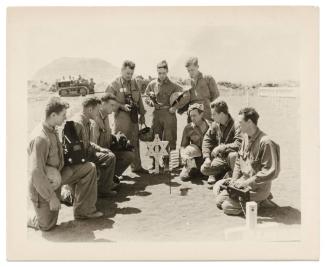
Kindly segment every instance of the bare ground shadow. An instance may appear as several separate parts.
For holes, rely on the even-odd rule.
[[[281,223],[286,225],[301,224],[301,213],[299,210],[289,206],[284,206],[286,207],[265,208],[259,209],[258,214],[258,223],[273,222]]]
[[[147,187],[162,184],[164,184],[169,187],[179,187],[181,184],[175,181],[171,181],[175,178],[173,176],[167,173],[162,174],[156,174],[158,175],[150,174],[144,174],[140,176],[132,174],[124,176],[119,187],[117,196],[113,197],[112,200],[119,203],[129,201],[131,196],[139,196],[146,197],[152,194],[152,193],[146,190]]]
[[[57,226],[53,230],[46,232],[42,232],[42,237],[49,241],[58,242],[82,242],[99,241],[95,239],[94,231],[108,229],[113,227],[114,221],[110,219],[104,217],[99,219],[87,220],[75,220],[64,222]],[[104,239],[100,241],[113,242],[110,240]]]

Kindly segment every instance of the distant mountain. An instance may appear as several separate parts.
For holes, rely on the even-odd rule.
[[[106,82],[110,82],[115,76],[119,75],[119,68],[104,60],[95,58],[82,58],[64,57],[55,60],[49,64],[38,70],[32,78],[32,80],[37,81],[44,81],[49,83],[53,83],[58,79],[62,79],[64,76],[66,80],[70,76],[74,76],[76,80],[79,74],[84,78],[93,78],[96,83]]]

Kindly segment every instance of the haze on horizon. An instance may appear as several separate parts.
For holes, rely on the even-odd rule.
[[[156,63],[163,59],[167,59],[170,69],[170,75],[186,78],[187,74],[184,65],[186,58],[196,55],[199,59],[200,69],[204,73],[213,75],[217,80],[223,80],[244,82],[288,80],[299,80],[300,57],[299,37],[293,27],[285,27],[280,23],[273,24],[269,23],[265,24],[259,20],[255,21],[236,19],[232,16],[218,16],[214,11],[202,12],[196,16],[190,11],[180,12],[170,9],[154,9],[155,12],[147,12],[143,9],[96,9],[86,14],[86,10],[77,10],[73,13],[66,10],[53,10],[43,15],[30,20],[24,27],[28,42],[28,76],[32,76],[41,68],[55,60],[62,57],[74,57],[97,58],[105,60],[119,68],[124,59],[130,59],[136,62],[136,74],[156,76]]]

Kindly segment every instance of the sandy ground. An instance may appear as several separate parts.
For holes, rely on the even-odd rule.
[[[224,240],[224,230],[233,227],[243,226],[245,222],[244,217],[228,217],[216,208],[212,192],[207,187],[206,182],[199,179],[183,183],[172,175],[145,175],[141,177],[133,175],[127,170],[117,196],[110,199],[100,199],[97,204],[98,208],[106,214],[102,219],[83,221],[74,221],[71,207],[62,206],[59,217],[58,226],[51,232],[44,233],[28,228],[28,237],[34,240],[44,240],[73,242],[78,241],[103,241],[107,242],[130,241],[211,241]],[[299,226],[301,222],[300,203],[300,158],[298,98],[286,98],[276,99],[250,96],[248,100],[243,96],[223,96],[229,105],[231,114],[235,116],[240,108],[248,103],[256,108],[260,114],[259,124],[262,130],[269,134],[281,147],[281,165],[282,169],[278,179],[274,181],[272,190],[274,201],[278,204],[279,208],[260,211],[257,223],[277,222],[281,227]],[[28,102],[28,128],[30,133],[43,116],[44,105],[50,93],[30,95]],[[69,116],[80,110],[81,97],[71,97],[66,99],[71,105]],[[180,142],[182,130],[185,124],[186,118],[178,115],[178,144]],[[150,159],[144,156],[142,160],[145,167],[150,167]],[[141,143],[141,155],[145,154],[146,147],[145,143]],[[146,116],[147,124],[151,123],[151,111]],[[179,188],[186,188],[183,195]],[[287,240],[287,236],[283,237]]]

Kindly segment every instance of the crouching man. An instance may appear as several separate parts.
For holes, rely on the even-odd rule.
[[[114,174],[115,172],[114,182],[119,182],[119,178],[133,161],[134,159],[134,153],[130,148],[129,152],[126,148],[120,148],[113,146],[114,142],[118,138],[114,135],[112,135],[112,131],[111,129],[108,115],[118,111],[119,105],[118,103],[115,95],[108,93],[101,98],[101,105],[98,118],[92,122],[91,127],[91,141],[96,144],[102,147],[110,149],[114,154],[116,158],[116,164]]]
[[[262,205],[265,201],[269,203],[272,180],[278,176],[280,168],[280,161],[279,146],[275,143],[263,132],[257,126],[259,115],[254,108],[244,108],[239,113],[239,122],[242,133],[244,133],[244,138],[239,151],[232,177],[228,182],[234,187],[242,189],[250,189],[250,200],[255,201]],[[216,195],[216,201],[217,207],[223,209],[224,213],[231,215],[238,215],[242,213],[242,208],[240,202],[231,198],[230,198],[226,190],[221,189],[221,185],[227,182],[226,180],[221,180],[216,183],[213,190]]]
[[[184,129],[181,144],[181,154],[182,164],[184,165],[179,177],[181,180],[185,181],[196,176],[201,175],[200,168],[203,163],[203,159],[201,150],[203,138],[208,129],[209,129],[210,123],[203,118],[204,112],[204,108],[203,104],[196,103],[189,106],[188,111],[188,115],[192,121],[186,125]]]
[[[64,162],[63,149],[56,130],[56,126],[61,126],[66,119],[66,109],[69,107],[67,103],[61,101],[60,98],[54,97],[48,102],[45,112],[45,121],[38,127],[34,131],[31,138],[28,149],[29,185],[29,194],[34,207],[35,215],[28,220],[28,227],[47,231],[52,229],[56,225],[60,207],[60,186],[67,184],[74,186],[75,190],[74,215],[75,219],[83,219],[100,217],[104,214],[96,210],[97,193],[96,166],[92,163],[87,163],[64,167]],[[50,180],[50,173],[56,177],[57,181]],[[49,169],[53,171],[48,172]]]
[[[241,135],[239,127],[236,126],[234,121],[230,114],[229,115],[228,107],[225,101],[220,101],[216,100],[211,103],[212,116],[214,121],[205,135],[202,144],[202,153],[205,160],[201,168],[201,173],[208,177],[208,184],[213,185],[218,180],[222,179],[227,172],[233,170],[236,157],[241,144]]]

